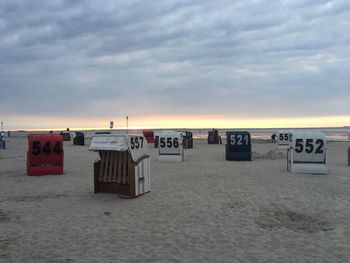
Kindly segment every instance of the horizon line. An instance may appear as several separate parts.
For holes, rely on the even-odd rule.
[[[144,128],[140,127],[120,128],[112,128],[114,129],[106,128],[75,128],[67,130],[67,128],[55,128],[49,129],[51,128],[33,129],[23,129],[5,130],[0,131],[2,132],[17,132],[50,131],[73,131],[71,132],[78,131],[82,131],[80,130],[87,131],[101,130],[106,131],[121,131],[126,130],[124,131],[141,130],[187,130],[185,129],[192,130],[210,130],[215,129],[220,130],[235,129],[240,130],[244,129],[249,130],[275,130],[282,129],[280,130],[297,129],[330,129],[349,128],[350,130],[350,125],[348,126],[331,126],[309,127],[282,127],[250,128],[244,128],[246,127],[241,128],[237,127],[217,128],[213,127],[209,128],[194,128],[186,127],[174,128],[176,127],[170,128],[149,128],[151,127]]]

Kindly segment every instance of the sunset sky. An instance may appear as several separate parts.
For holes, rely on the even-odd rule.
[[[350,0],[282,0],[278,1],[262,0],[181,0],[148,1],[126,0],[121,1],[15,0],[0,0],[0,119],[4,124],[4,130],[25,129],[108,128],[110,119],[114,121],[116,128],[126,128],[125,116],[129,116],[129,126],[137,128],[249,128],[350,126]]]

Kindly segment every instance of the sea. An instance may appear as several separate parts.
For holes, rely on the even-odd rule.
[[[271,140],[271,135],[280,131],[318,131],[323,132],[326,136],[326,140],[330,141],[349,142],[350,138],[350,125],[345,127],[335,127],[313,128],[290,128],[256,129],[239,129],[233,128],[217,129],[222,138],[225,139],[227,131],[249,131],[253,140]],[[71,134],[75,131],[80,131],[84,132],[85,137],[90,138],[97,132],[110,132],[113,134],[142,134],[143,129],[96,129],[92,130],[70,130]],[[211,128],[201,129],[184,128],[182,129],[177,128],[173,129],[151,129],[155,133],[163,131],[189,131],[193,133],[193,138],[200,140],[206,140],[208,137],[208,132],[214,129]],[[8,137],[9,134],[11,138],[12,137],[27,137],[27,135],[31,133],[42,134],[48,133],[48,131],[33,131],[19,130],[17,131],[4,132],[4,137]],[[62,130],[53,130],[53,133],[60,133]]]

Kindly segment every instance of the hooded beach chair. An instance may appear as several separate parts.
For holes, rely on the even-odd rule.
[[[182,162],[184,159],[184,150],[182,141],[184,133],[183,132],[171,131],[164,131],[157,134],[158,138],[158,160],[161,161],[165,161]]]
[[[98,151],[100,157],[101,158],[94,163],[94,193],[103,192],[114,193],[122,197],[133,198],[149,192],[151,188],[150,181],[150,159],[148,153],[148,145],[145,138],[141,135],[120,135],[114,134],[106,135],[100,134],[102,135],[94,135],[89,148],[91,150]]]
[[[226,146],[226,160],[231,161],[251,161],[252,159],[252,153],[251,136],[249,132],[245,131],[230,131],[226,132],[227,141]]]
[[[287,154],[287,169],[293,173],[321,174],[327,174],[327,152],[325,135],[321,132],[313,131],[306,131],[302,132],[294,132],[292,136],[292,141],[288,149]]]
[[[84,133],[82,132],[75,132],[75,137],[73,139],[73,144],[76,145],[85,145]]]
[[[219,134],[218,130],[214,129],[212,131],[208,131],[208,144],[222,144],[221,136]]]
[[[280,150],[288,150],[289,147],[292,140],[292,131],[278,131],[277,136],[277,144],[278,144],[277,148]]]

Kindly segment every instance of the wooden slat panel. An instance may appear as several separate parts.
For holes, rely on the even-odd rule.
[[[104,163],[104,182],[108,182],[108,163],[109,151],[107,151],[105,152]]]
[[[119,153],[116,151],[115,153],[114,151],[113,166],[113,182],[118,183],[118,157]]]
[[[125,168],[126,164],[125,163],[125,152],[121,152],[121,170],[122,184],[126,184]]]
[[[105,160],[104,175],[104,182],[109,182],[108,172],[109,170],[109,161],[110,151],[106,151],[105,155],[105,159],[104,162]]]
[[[104,172],[105,160],[104,162],[105,156],[105,151],[100,151],[101,158],[101,162],[99,174],[99,181],[103,182],[104,180]]]
[[[117,175],[118,175],[117,179],[117,183],[120,184],[122,183],[122,153],[120,152],[118,152],[118,164]]]
[[[114,182],[113,173],[113,169],[114,163],[113,158],[114,160],[115,151],[111,151],[110,153],[109,160],[109,172],[108,176],[109,178],[109,182]]]
[[[126,151],[125,152],[109,151],[100,151],[101,160],[101,164],[99,170],[99,181],[104,182],[111,182],[119,184],[129,184],[128,169],[128,159],[130,158],[130,154]]]
[[[124,160],[123,173],[125,177],[125,183],[128,184],[129,184],[128,171],[128,158],[129,154],[126,150],[126,152],[124,152]]]
[[[113,151],[110,151],[108,163],[109,170],[108,171],[108,182],[112,182],[112,179],[111,172],[113,168],[113,164],[112,160],[113,156]]]
[[[108,178],[109,162],[109,158],[110,152],[108,151],[106,151],[105,158],[105,162],[104,177],[104,182],[108,182],[109,178]]]
[[[108,182],[109,178],[108,177],[109,163],[109,159],[110,151],[106,151],[105,158],[105,162],[104,177],[104,182]]]
[[[100,169],[101,161],[96,161],[98,162],[94,162],[94,193],[100,192],[99,191],[99,173]]]

